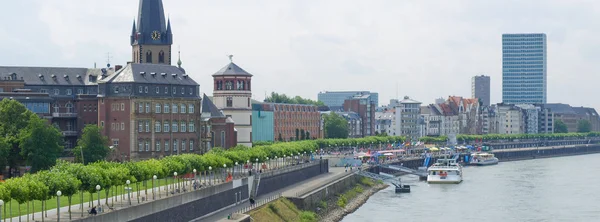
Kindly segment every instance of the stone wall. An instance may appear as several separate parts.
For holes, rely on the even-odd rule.
[[[336,181],[328,185],[314,191],[301,197],[288,197],[288,199],[296,205],[299,209],[304,210],[312,210],[314,211],[321,201],[326,200],[337,195],[342,193],[354,187],[355,184],[359,183],[362,176],[354,174]]]
[[[249,197],[247,178],[211,187],[208,187],[200,190],[179,194],[166,198],[144,203],[134,206],[107,213],[96,215],[98,216],[84,218],[76,221],[87,222],[101,222],[124,221],[147,222],[184,221],[189,221],[196,218],[207,215],[213,212],[236,203],[236,193],[241,193],[242,201]]]
[[[329,173],[328,159],[318,160],[320,164],[315,165],[305,168],[301,168],[294,170],[288,172],[266,177],[261,178],[257,193],[260,197],[260,195],[266,194],[297,183],[324,173]]]

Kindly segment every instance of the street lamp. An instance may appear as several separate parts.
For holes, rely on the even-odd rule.
[[[178,191],[179,187],[179,186],[177,178],[177,172],[174,172],[173,174],[174,176],[175,184],[178,184],[176,185],[177,186],[173,185],[174,187],[174,191],[178,192],[180,191]]]
[[[155,198],[155,193],[154,180],[158,179],[157,178],[157,176],[155,175],[154,174],[152,178],[153,178],[152,183],[152,187],[153,201]]]
[[[1,213],[2,215],[2,210],[1,209],[4,204],[4,201],[2,200],[0,200],[0,221],[2,218]],[[59,205],[58,207],[60,207]]]
[[[270,166],[270,164],[269,157],[266,157],[266,161],[269,166]]]
[[[212,170],[212,166],[209,166],[209,184],[211,184],[212,180],[211,182],[212,178],[211,180]]]
[[[236,160],[235,165],[235,167],[233,169],[233,177],[235,177],[235,168],[239,167],[238,166],[238,162]]]
[[[279,167],[278,166],[278,157],[276,156],[274,157],[276,161],[275,168]]]
[[[100,191],[101,187],[100,185],[96,185],[96,187],[95,187],[97,191],[97,195],[98,199],[97,201],[98,211],[101,211],[100,204]]]
[[[60,197],[62,194],[62,193],[60,190],[56,192],[57,198],[57,221],[60,221]]]
[[[225,164],[223,164],[223,167],[225,171],[225,181],[223,182],[226,182],[228,174],[227,176],[227,174],[228,172],[226,167],[228,166]]]
[[[193,168],[194,180],[192,184],[196,183],[197,184],[198,184],[197,181],[197,171],[198,170],[194,169]],[[197,185],[196,186],[197,189]]]
[[[130,193],[132,188],[129,186],[131,182],[130,180],[126,180],[127,187],[125,188],[128,192],[128,200],[130,206],[131,204],[131,197]]]

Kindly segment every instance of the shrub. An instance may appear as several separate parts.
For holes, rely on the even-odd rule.
[[[306,211],[302,211],[300,214],[300,221],[303,222],[316,222],[317,220],[317,216],[314,212]]]
[[[343,208],[345,207],[347,203],[347,199],[346,199],[345,195],[341,195],[338,199],[337,204],[338,206]]]
[[[364,178],[361,178],[360,183],[366,186],[369,186],[370,187],[374,185],[376,183],[373,180],[366,177],[362,177]]]
[[[327,207],[327,202],[325,201],[321,201],[319,205],[319,207],[323,208],[324,209],[328,208]]]
[[[268,206],[268,208],[274,212],[276,214],[280,213],[279,212],[279,211],[276,207],[274,203],[270,203]]]

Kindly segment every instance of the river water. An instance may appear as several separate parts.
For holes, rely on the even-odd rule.
[[[434,184],[430,185],[423,182],[419,182],[417,177],[411,175],[401,176],[403,183],[411,185],[411,193],[395,194],[392,186],[375,194],[355,212],[345,217],[342,222],[388,221],[392,222],[401,221],[600,221],[600,164],[596,163],[600,158],[600,154],[587,155],[509,162],[502,162],[497,165],[478,167],[471,166],[463,168],[464,178],[462,184]]]

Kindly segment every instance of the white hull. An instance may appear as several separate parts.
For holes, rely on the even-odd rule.
[[[442,177],[438,175],[428,175],[427,178],[427,182],[431,184],[457,184],[462,182],[462,180],[463,180],[461,175],[450,175],[443,177]]]
[[[494,165],[499,163],[499,161],[496,157],[495,159],[489,160],[478,162],[470,162],[470,165],[482,166],[489,165]]]

